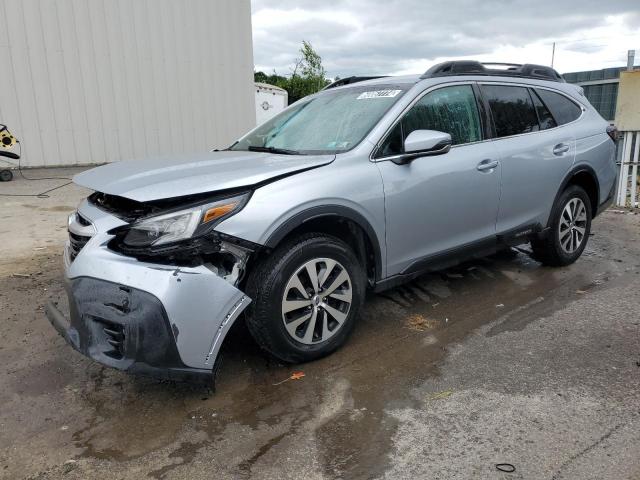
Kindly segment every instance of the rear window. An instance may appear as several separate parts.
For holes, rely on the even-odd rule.
[[[573,121],[580,117],[582,109],[578,105],[563,95],[544,89],[534,89],[538,94],[553,116],[558,125],[562,125]]]
[[[497,137],[503,137],[532,132],[539,130],[538,118],[530,95],[527,88],[515,86],[491,85],[483,85],[482,89],[489,103],[495,126]]]

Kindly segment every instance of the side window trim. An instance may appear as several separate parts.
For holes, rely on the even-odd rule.
[[[374,146],[370,154],[369,159],[374,162],[381,161],[385,161],[398,156],[397,154],[377,157],[377,155],[380,149],[399,122],[401,124],[403,118],[411,109],[417,103],[425,96],[437,90],[453,86],[466,85],[471,85],[481,125],[480,131],[482,139],[476,142],[464,143],[466,144],[453,145],[452,148],[469,145],[486,141],[491,139],[485,136],[484,119],[480,107],[478,93],[477,82],[471,81],[462,81],[435,85],[428,87],[415,97],[400,113]],[[399,128],[403,129],[402,124]]]
[[[494,120],[488,100],[484,94],[480,85],[477,81],[473,83],[474,92],[476,96],[476,100],[483,125],[483,141],[497,138]]]
[[[580,116],[571,122],[560,125],[558,125],[550,110],[549,111],[551,115],[556,123],[556,126],[548,129],[524,133],[502,137],[496,137],[495,126],[493,127],[493,140],[500,140],[525,135],[529,135],[549,131],[569,125],[571,125],[581,119],[584,115],[586,111],[586,107],[563,92],[549,87],[529,84],[504,82],[479,81],[481,82],[477,82],[481,90],[483,85],[492,86],[500,85],[507,86],[515,86],[524,87],[528,89],[543,89],[563,96],[580,108],[581,112]],[[547,110],[548,106],[543,102]]]
[[[532,103],[534,107],[534,111],[536,115],[536,117],[538,121],[538,132],[543,130],[543,127],[539,112],[537,108],[536,107],[536,103],[534,97],[534,95],[538,96],[533,88],[527,88],[528,93]],[[547,108],[543,101],[542,103],[548,111],[548,106]],[[549,112],[552,117],[553,119],[553,115]],[[535,132],[530,132],[533,133]]]
[[[535,106],[536,102],[536,98],[540,103],[546,110],[553,121],[555,125],[552,127],[547,128],[543,128],[542,120],[540,116],[537,108],[535,109],[538,119],[540,127],[540,131],[546,130],[550,130],[559,126],[557,120],[551,111],[542,99],[534,87],[530,87],[529,90],[530,95]]]

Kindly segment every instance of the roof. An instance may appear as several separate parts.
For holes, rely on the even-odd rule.
[[[445,62],[433,66],[423,74],[419,75],[388,76],[371,79],[367,77],[348,77],[349,83],[342,85],[340,81],[336,82],[339,86],[330,85],[326,88],[348,88],[356,84],[359,86],[401,84],[414,84],[427,79],[443,79],[462,76],[476,80],[486,80],[487,77],[496,78],[503,80],[526,79],[547,82],[564,83],[562,76],[550,67],[540,65],[526,64],[483,63],[465,60]],[[488,68],[491,66],[497,66],[502,68]]]
[[[551,67],[543,65],[531,64],[498,63],[494,62],[481,62],[470,60],[458,60],[456,61],[448,61],[437,64],[429,68],[420,78],[422,79],[438,77],[444,77],[464,75],[471,75],[510,77],[525,78],[558,82],[563,82],[565,81],[559,73]]]
[[[353,83],[357,83],[369,80],[380,78],[385,76],[352,76],[350,77],[342,78],[333,82],[326,86],[323,90],[325,90],[339,87],[340,86],[347,85]]]
[[[255,86],[261,89],[273,90],[285,93],[287,93],[287,91],[277,86],[261,82],[254,82]]]
[[[335,89],[338,90],[355,87],[372,86],[378,86],[382,85],[387,87],[394,85],[412,85],[417,83],[421,80],[419,75],[406,75],[402,76],[393,76],[377,77],[373,79],[348,83],[348,84],[331,87],[331,90]]]
[[[362,84],[371,85],[401,84],[414,84],[420,82],[420,75],[413,74],[411,75],[393,76],[381,77],[374,79],[361,82]]]

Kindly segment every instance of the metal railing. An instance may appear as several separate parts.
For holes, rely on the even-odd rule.
[[[639,206],[638,199],[638,168],[640,164],[640,131],[626,131],[622,133],[623,137],[622,144],[622,154],[619,163],[620,167],[618,179],[616,202],[617,206],[636,208]]]

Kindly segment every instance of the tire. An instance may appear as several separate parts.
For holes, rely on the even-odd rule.
[[[12,171],[7,169],[5,170],[1,170],[0,173],[0,181],[5,182],[11,181],[13,178],[13,173],[11,172]]]
[[[547,235],[541,239],[536,239],[531,242],[534,258],[549,266],[565,266],[574,262],[579,258],[587,244],[590,232],[592,216],[592,212],[590,200],[585,190],[576,185],[570,185],[560,196],[553,207]]]
[[[272,254],[257,265],[248,275],[246,292],[253,300],[246,310],[246,321],[251,334],[263,349],[278,359],[288,363],[299,363],[317,359],[329,354],[344,344],[353,328],[363,302],[365,290],[365,270],[350,247],[339,239],[325,234],[312,233],[299,236],[279,246]],[[313,270],[318,278],[316,283],[317,295],[311,281]],[[308,329],[315,320],[315,329]]]

